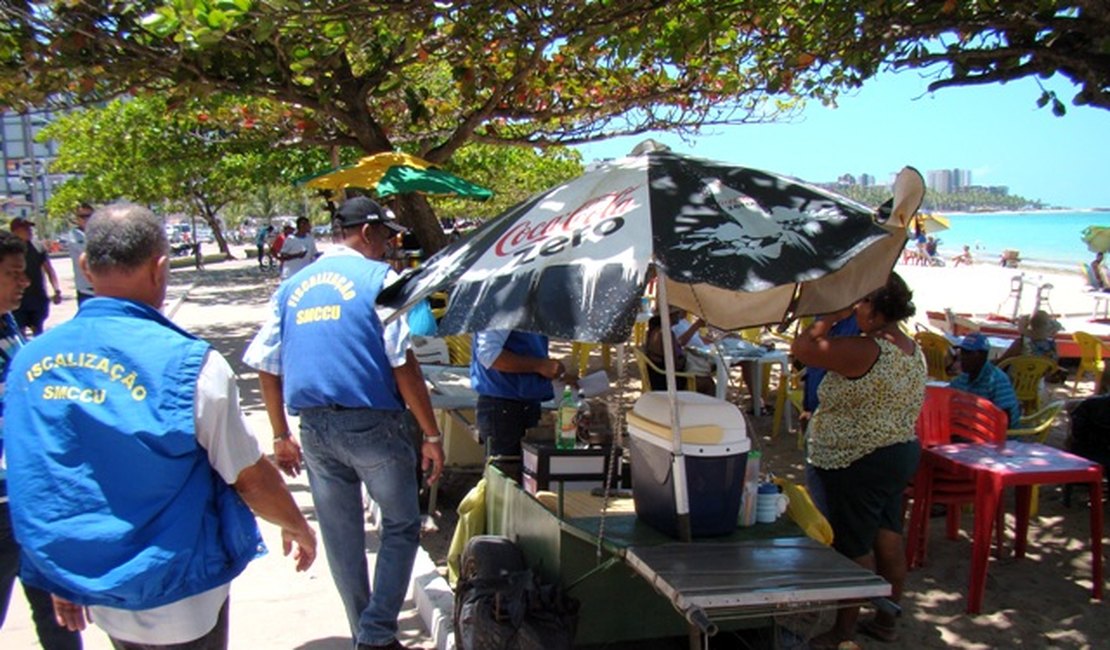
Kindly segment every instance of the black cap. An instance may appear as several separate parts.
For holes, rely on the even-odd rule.
[[[373,200],[363,196],[359,196],[346,200],[335,213],[335,220],[341,228],[353,227],[370,223],[380,223],[397,232],[404,233],[408,230],[398,223],[393,213]]]

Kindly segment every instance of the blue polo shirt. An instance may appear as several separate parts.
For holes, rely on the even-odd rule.
[[[1009,428],[1015,427],[1019,423],[1021,415],[1020,405],[1010,380],[1006,373],[987,361],[975,379],[971,379],[966,372],[960,374],[949,383],[949,387],[971,393],[987,399],[1009,415]]]

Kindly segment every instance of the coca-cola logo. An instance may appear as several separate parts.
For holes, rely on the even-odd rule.
[[[535,251],[542,255],[555,254],[569,246],[577,246],[589,236],[603,237],[619,229],[625,223],[622,217],[635,207],[634,193],[640,186],[635,186],[593,198],[571,211],[538,221],[522,219],[508,229],[495,244],[493,251],[498,257],[518,256],[518,262],[535,257],[528,254]]]

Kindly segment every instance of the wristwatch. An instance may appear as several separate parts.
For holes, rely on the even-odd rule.
[[[273,441],[276,442],[293,438],[289,431],[284,432],[279,434],[275,434]]]
[[[425,435],[422,440],[426,443],[440,443],[443,439],[443,435],[439,433],[435,434],[437,435],[429,436]]]

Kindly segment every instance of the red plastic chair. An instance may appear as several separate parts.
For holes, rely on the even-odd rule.
[[[1006,436],[1007,415],[990,401],[968,393],[944,387],[929,387],[916,430],[923,447],[959,442],[987,444],[1003,444]],[[974,503],[976,486],[972,476],[945,472],[934,474],[931,494],[921,494],[923,466],[907,491],[913,501],[906,547],[907,565],[911,568],[924,565],[930,511],[932,503],[940,503],[947,506],[946,534],[949,539],[958,539],[961,508],[964,504]],[[1002,549],[1003,511],[1000,505],[996,517],[996,540],[998,553]]]

